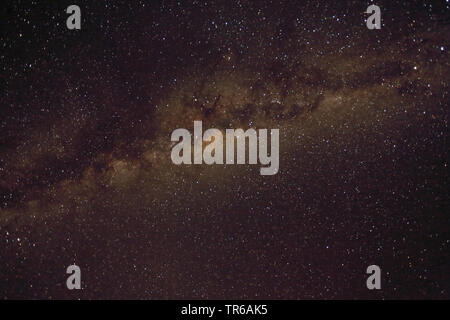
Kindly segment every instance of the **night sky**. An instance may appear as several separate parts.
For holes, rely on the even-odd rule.
[[[450,1],[380,1],[382,29],[369,31],[366,24],[368,1],[77,1],[8,1],[1,4],[0,193],[0,298],[80,299],[363,299],[450,298],[450,224],[448,123],[450,67]],[[171,132],[179,127],[192,131],[194,120],[202,120],[204,128],[280,129],[280,169],[276,175],[260,176],[260,165],[174,165],[171,160]],[[82,291],[66,289],[66,268],[73,263],[81,268]],[[382,269],[381,291],[366,289],[366,268],[374,263]],[[66,29],[67,7],[73,3],[81,7],[81,30]]]

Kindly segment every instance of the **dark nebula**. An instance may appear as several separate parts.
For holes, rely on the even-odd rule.
[[[369,30],[366,25],[368,2],[362,1],[98,1],[9,1],[2,3],[0,137],[0,298],[77,299],[121,298],[156,299],[333,299],[337,298],[392,299],[450,299],[450,241],[448,124],[450,65],[450,5],[448,1],[378,1],[382,16],[381,30]],[[193,129],[193,120],[202,120],[204,128],[276,128],[280,130],[280,171],[274,176],[260,176],[259,165],[174,165],[171,160],[171,132],[178,128]],[[73,263],[81,267],[83,290],[66,289],[66,268]],[[366,268],[374,263],[382,269],[382,290],[368,290]],[[66,29],[67,7],[73,3],[81,7],[81,30]]]

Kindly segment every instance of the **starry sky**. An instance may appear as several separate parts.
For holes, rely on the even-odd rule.
[[[7,299],[376,299],[450,299],[450,240],[448,144],[450,1],[380,1],[382,29],[370,31],[366,26],[368,1],[75,1],[29,1],[2,3],[0,127],[0,298]],[[204,128],[280,129],[280,171],[274,176],[260,176],[260,165],[174,165],[171,160],[171,132],[179,127],[193,131],[193,120],[202,120]],[[82,291],[66,289],[66,268],[73,263],[81,268]],[[366,268],[374,263],[382,269],[382,290],[368,290]],[[81,7],[81,30],[66,29],[67,7],[73,3]]]

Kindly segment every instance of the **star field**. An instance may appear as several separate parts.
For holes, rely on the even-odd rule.
[[[448,1],[380,1],[382,29],[369,31],[365,23],[368,2],[266,1],[83,1],[78,3],[82,13],[81,30],[67,30],[65,9],[72,1],[7,3],[1,44],[0,169],[0,298],[164,299],[359,299],[450,298],[449,274],[448,121],[450,61],[448,55],[450,30]],[[260,176],[259,165],[174,165],[170,159],[172,131],[179,128],[193,129],[193,120],[203,120],[203,128],[276,128],[280,130],[280,171],[274,176]],[[83,290],[68,291],[65,285],[67,265],[81,266]],[[366,268],[374,263],[382,269],[382,291],[366,289]]]

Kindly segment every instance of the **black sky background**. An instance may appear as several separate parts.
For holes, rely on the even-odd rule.
[[[7,299],[28,298],[248,299],[425,298],[449,299],[449,252],[448,145],[449,3],[444,1],[377,1],[382,10],[382,30],[367,30],[365,23],[367,2],[267,1],[79,1],[83,23],[79,32],[66,29],[68,1],[12,1],[2,5],[0,140],[0,296]],[[170,131],[183,126],[191,130],[194,119],[203,120],[206,127],[247,127],[280,128],[280,172],[273,176],[259,176],[259,166],[174,166],[170,161]],[[65,287],[67,265],[75,263],[82,269],[82,291],[70,291]],[[373,263],[382,268],[382,291],[369,291],[366,287],[366,268]],[[218,109],[211,108],[210,101],[219,101]]]

